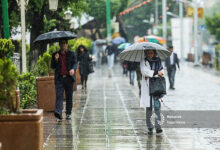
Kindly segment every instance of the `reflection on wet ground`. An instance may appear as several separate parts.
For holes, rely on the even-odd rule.
[[[130,86],[126,78],[122,77],[120,70],[116,68],[116,71],[114,71],[113,78],[108,78],[107,73],[107,69],[96,70],[96,72],[90,76],[90,80],[88,82],[88,90],[86,91],[78,90],[74,94],[74,103],[71,121],[62,120],[61,122],[57,122],[51,113],[45,113],[44,122],[44,150],[120,150],[166,150],[177,149],[200,150],[205,149],[192,137],[190,133],[179,132],[176,136],[176,131],[169,129],[165,129],[164,135],[158,137],[154,135],[152,136],[148,136],[145,120],[145,110],[139,107],[139,100],[133,86]]]

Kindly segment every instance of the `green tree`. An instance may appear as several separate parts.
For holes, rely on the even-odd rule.
[[[38,56],[43,54],[45,49],[46,49],[46,44],[33,44],[33,40],[39,35],[43,33],[48,31],[52,31],[53,29],[62,30],[70,30],[70,26],[69,21],[64,19],[64,12],[68,9],[66,8],[70,8],[73,13],[73,16],[80,16],[83,11],[84,13],[86,9],[87,11],[88,5],[88,1],[90,0],[59,0],[59,3],[57,11],[53,12],[49,10],[49,4],[48,0],[33,0],[28,2],[28,4],[26,8],[26,26],[29,31],[30,31],[31,35],[30,43],[31,41],[30,50],[30,60],[29,65],[31,66],[35,63],[37,62]],[[16,30],[11,30],[17,27],[20,23],[20,9],[15,0],[8,0],[8,5],[10,29],[11,32],[14,32]],[[0,18],[0,28],[2,29],[2,21]],[[0,2],[0,8],[1,10],[1,0]],[[2,16],[1,11],[0,11],[0,15]],[[2,35],[1,33],[0,36]],[[1,31],[2,34],[2,30]]]
[[[139,7],[120,17],[123,23],[122,23],[124,26],[125,32],[127,35],[129,41],[132,42],[133,42],[133,38],[135,35],[142,36],[147,35],[147,33],[148,29],[152,28],[155,23],[155,20],[152,24],[152,22],[150,22],[151,13],[154,17],[154,21],[155,19],[155,5],[156,5],[155,1],[151,0],[151,1],[146,3],[146,4]],[[177,15],[179,14],[179,7],[178,3],[173,2],[173,0],[167,0],[167,11],[169,11]],[[158,0],[158,21],[159,25],[162,24],[162,1],[160,1]],[[142,1],[135,1],[129,0],[128,4],[128,8],[132,8],[132,7],[137,5],[144,2]],[[167,18],[168,24],[171,18],[171,16],[167,16]]]
[[[214,15],[210,17],[206,17],[205,19],[205,23],[207,27],[207,28],[212,35],[215,35],[216,40],[220,41],[220,14],[215,13]]]
[[[106,0],[89,0],[89,5],[88,14],[94,18],[96,20],[97,24],[95,27],[91,27],[90,30],[92,37],[91,37],[94,41],[96,38],[96,34],[100,35],[99,36],[99,38],[103,38],[107,36],[105,34],[104,37],[101,33],[101,29],[105,29],[106,27]],[[111,18],[115,17],[121,11],[127,7],[127,1],[129,0],[111,0]],[[92,29],[96,28],[95,29],[95,30]]]

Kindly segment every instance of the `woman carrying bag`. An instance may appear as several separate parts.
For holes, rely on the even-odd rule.
[[[163,131],[160,124],[161,118],[160,114],[161,104],[159,100],[163,95],[153,95],[155,96],[150,95],[150,86],[149,82],[150,78],[155,77],[162,77],[164,74],[163,66],[159,57],[157,57],[157,54],[155,50],[148,50],[146,51],[145,52],[145,59],[141,61],[140,66],[142,77],[141,90],[141,94],[140,107],[145,108],[146,108],[146,122],[148,129],[148,135],[152,135],[153,133],[153,129],[154,127],[151,121],[151,120],[153,109],[157,117],[156,117],[155,121],[156,135],[161,135]]]
[[[89,73],[91,73],[90,68],[90,66],[89,66],[92,60],[92,58],[90,58],[87,50],[83,45],[80,45],[77,50],[77,58],[79,65],[79,71],[81,78],[82,89],[86,89],[87,87],[87,82]]]

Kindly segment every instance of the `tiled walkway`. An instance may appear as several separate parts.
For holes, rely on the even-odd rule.
[[[160,137],[152,136],[148,136],[147,133],[145,119],[145,110],[139,107],[139,100],[136,88],[130,85],[126,77],[122,77],[120,67],[116,66],[112,78],[108,78],[107,73],[107,66],[95,71],[95,73],[89,76],[88,89],[87,91],[77,90],[74,94],[74,103],[72,116],[72,120],[70,121],[63,120],[62,122],[56,122],[56,121],[51,113],[45,113],[44,124],[44,150],[111,150],[169,150],[173,149],[182,150],[205,150],[206,148],[202,145],[202,141],[192,133],[183,130],[173,129],[164,129],[164,135]]]

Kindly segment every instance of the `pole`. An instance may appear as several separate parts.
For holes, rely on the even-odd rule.
[[[21,6],[21,29],[22,45],[22,72],[26,73],[24,72],[26,72],[26,43],[25,39],[26,41],[25,33],[25,29],[26,31],[25,26],[25,4],[24,0],[21,0],[21,4],[20,2]]]
[[[155,17],[156,31],[156,35],[158,31],[158,0],[156,0],[155,5]]]
[[[180,48],[181,52],[181,61],[183,61],[184,57],[183,41],[183,2],[181,1],[179,1],[179,9],[180,23],[180,46],[181,50]]]
[[[8,1],[6,0],[2,0],[2,12],[3,24],[3,28],[4,38],[9,39],[10,35],[9,28],[9,24],[8,9]]]
[[[164,9],[162,9],[163,21],[162,19],[163,23],[163,37],[166,42],[165,43],[164,45],[166,48],[167,44],[166,46],[167,40],[167,22],[166,7],[166,0],[162,0],[162,6],[163,4],[162,8]]]
[[[106,0],[106,17],[107,31],[107,41],[110,42],[111,40],[111,9],[109,8],[111,8],[110,4],[110,0]]]
[[[198,31],[198,9],[197,11],[198,7],[197,4],[197,0],[194,0],[194,65],[199,65],[198,58],[198,37],[197,39]]]

